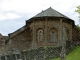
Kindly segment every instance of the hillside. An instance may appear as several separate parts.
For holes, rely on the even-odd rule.
[[[80,60],[80,46],[78,46],[74,48],[72,52],[71,52],[66,56],[66,60]],[[54,59],[49,59],[52,60],[60,60],[60,58],[56,58]]]

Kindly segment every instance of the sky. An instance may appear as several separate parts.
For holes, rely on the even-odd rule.
[[[61,13],[74,20],[76,25],[80,23],[79,22],[78,13],[75,12],[77,6],[80,5],[80,0],[0,0],[0,33],[3,35],[8,35],[8,34],[13,32],[25,25],[25,21],[29,19],[39,13],[43,10],[45,10],[50,7],[51,7]]]

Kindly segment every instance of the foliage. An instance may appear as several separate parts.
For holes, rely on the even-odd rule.
[[[78,8],[75,10],[79,15],[79,19],[80,17],[80,5],[76,7]]]
[[[76,26],[79,31],[80,31],[80,26],[78,25]]]
[[[80,46],[78,46],[74,48],[72,52],[71,52],[66,56],[66,60],[80,60]],[[53,60],[60,60],[60,58],[56,58],[54,59],[50,59]]]
[[[75,10],[79,15],[78,17],[80,18],[80,9],[80,5],[76,7],[78,8]],[[80,25],[80,19],[79,20],[79,27]],[[80,26],[79,29],[80,31]]]

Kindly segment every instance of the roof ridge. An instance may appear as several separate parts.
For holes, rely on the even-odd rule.
[[[49,9],[43,10],[32,18],[38,17],[42,17],[46,16],[53,17],[62,17],[70,19],[70,18],[61,13],[57,11],[51,7],[47,8]]]

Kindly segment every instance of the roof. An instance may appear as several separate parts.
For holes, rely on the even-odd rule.
[[[24,25],[24,26],[14,32],[9,34],[11,39],[13,37],[15,36],[26,29],[27,29],[26,25]]]
[[[42,17],[46,16],[51,17],[62,17],[70,19],[71,18],[69,18],[66,16],[53,9],[51,7],[45,10],[40,13],[39,13],[35,16],[32,18],[37,17]]]
[[[26,29],[28,28],[25,26],[21,27],[21,28],[17,30],[12,33],[8,34],[8,36],[2,36],[6,39],[5,43],[6,43],[10,40],[9,39],[15,36]]]

